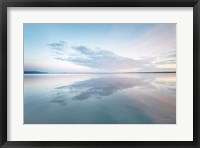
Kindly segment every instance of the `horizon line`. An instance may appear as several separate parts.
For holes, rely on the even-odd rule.
[[[176,71],[153,71],[149,72],[145,71],[141,72],[48,72],[34,71],[24,71],[24,74],[123,74],[138,73],[176,73]]]

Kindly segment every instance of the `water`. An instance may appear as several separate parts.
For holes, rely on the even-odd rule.
[[[150,73],[142,74],[68,74],[64,75],[60,74],[51,75],[39,74],[33,74],[24,75],[24,123],[27,124],[176,124],[176,73],[157,73],[150,74]]]

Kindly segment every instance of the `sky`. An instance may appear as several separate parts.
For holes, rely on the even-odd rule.
[[[37,71],[53,73],[66,72],[153,72],[176,71],[176,24],[24,24],[24,71]]]

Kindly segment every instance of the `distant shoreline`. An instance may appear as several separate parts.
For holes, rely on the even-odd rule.
[[[82,73],[77,72],[73,72],[69,73],[71,72],[65,73],[50,73],[46,72],[32,71],[25,71],[24,74],[129,74],[144,73],[176,73],[176,71],[172,71],[162,72],[104,72],[100,73],[96,72],[97,73],[94,72],[90,72],[92,73],[88,72],[86,73],[82,72]]]
[[[36,71],[24,71],[24,74],[50,74],[48,72],[44,72]]]

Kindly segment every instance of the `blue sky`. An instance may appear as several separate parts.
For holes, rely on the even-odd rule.
[[[50,72],[120,72],[143,71],[176,71],[176,24],[24,24],[24,70],[30,70]]]

